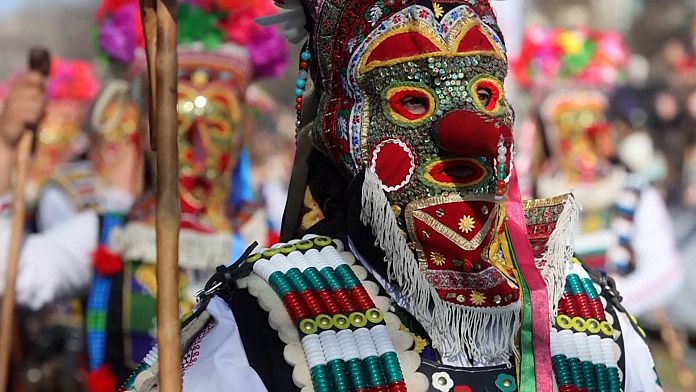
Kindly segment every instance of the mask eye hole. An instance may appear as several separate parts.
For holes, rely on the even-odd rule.
[[[404,85],[388,88],[384,96],[385,104],[385,110],[390,118],[397,123],[404,125],[418,125],[425,121],[434,113],[436,104],[433,93],[429,90],[420,86]]]
[[[488,107],[490,105],[492,97],[492,93],[490,89],[485,87],[479,87],[477,90],[477,96],[479,100],[483,105],[484,107]]]
[[[470,95],[474,98],[473,102],[477,109],[487,114],[495,116],[502,114],[504,108],[502,103],[504,94],[503,91],[502,83],[496,79],[490,77],[482,76],[472,82],[470,86]]]
[[[428,100],[422,97],[416,96],[407,96],[402,99],[400,103],[403,108],[410,113],[414,115],[422,115],[428,111]]]

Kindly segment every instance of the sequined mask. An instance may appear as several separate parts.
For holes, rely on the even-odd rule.
[[[227,204],[232,172],[238,158],[241,140],[239,125],[240,115],[238,99],[235,94],[236,90],[226,82],[221,80],[209,82],[207,75],[200,72],[195,72],[188,78],[180,78],[178,89],[179,135],[179,152],[181,172],[180,179],[180,188],[182,203],[182,225],[205,231],[231,230],[227,215]]]
[[[68,162],[76,151],[74,151],[76,140],[79,136],[85,113],[85,105],[79,102],[52,102],[47,107],[46,114],[38,130],[35,154],[36,159],[32,163],[31,175],[32,181],[38,185],[42,183],[54,172],[56,167],[62,163]]]
[[[604,114],[608,104],[606,97],[603,93],[593,90],[568,90],[557,92],[549,96],[545,101],[542,108],[542,117],[544,121],[545,132],[549,141],[550,147],[560,169],[569,183],[596,181],[606,174],[610,164],[608,160],[614,153],[614,142]]]
[[[460,2],[426,3],[421,2],[394,11],[378,23],[366,20],[371,29],[362,40],[352,39],[347,46],[351,52],[343,81],[346,95],[326,100],[319,119],[337,112],[335,133],[329,134],[325,122],[322,135],[325,146],[333,146],[334,153],[344,145],[346,154],[335,157],[349,171],[369,170],[378,178],[412,250],[416,254],[420,269],[442,300],[458,305],[481,308],[509,305],[518,301],[519,295],[513,272],[498,255],[496,245],[492,245],[502,226],[500,202],[505,197],[510,171],[513,113],[505,97],[503,87],[507,66],[504,46],[491,21],[487,2],[480,2],[475,8]]]

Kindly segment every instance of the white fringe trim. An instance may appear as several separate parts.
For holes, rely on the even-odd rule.
[[[207,270],[213,270],[221,264],[228,265],[231,261],[231,233],[203,233],[190,230],[181,230],[179,236],[179,266],[186,269]],[[121,228],[114,229],[109,240],[109,248],[120,255],[125,260],[137,260],[147,263],[156,263],[156,233],[153,226],[140,222],[132,222]],[[239,231],[245,243],[250,243],[254,240],[266,239],[268,229],[265,212],[259,209]]]
[[[515,343],[521,320],[521,303],[519,302],[502,307],[476,308],[454,304],[441,299],[432,285],[429,284],[420,270],[414,254],[409,248],[377,176],[368,168],[362,190],[362,202],[361,221],[371,227],[376,239],[375,244],[384,251],[389,279],[396,281],[411,304],[413,315],[429,333],[433,346],[445,357],[453,357],[463,354],[471,358],[475,358],[483,363],[507,363],[512,355],[519,356]]]
[[[545,262],[540,272],[546,283],[548,294],[549,305],[551,320],[553,320],[557,314],[558,310],[558,304],[564,292],[566,272],[571,265],[574,251],[574,241],[576,228],[581,208],[571,193],[567,198],[563,209],[556,223],[556,227],[550,237],[546,245],[542,258]]]

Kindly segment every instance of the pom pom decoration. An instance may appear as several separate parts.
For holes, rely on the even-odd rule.
[[[609,88],[617,84],[624,74],[629,62],[629,53],[620,34],[612,31],[598,31],[581,28],[572,30],[548,29],[533,25],[525,33],[519,56],[512,60],[510,67],[517,82],[525,88],[534,88],[543,87],[560,82],[574,83]]]
[[[51,63],[49,82],[47,88],[47,94],[50,100],[67,99],[89,103],[93,100],[100,88],[100,84],[92,66],[88,61],[72,60],[54,59]]]
[[[96,273],[102,276],[112,276],[118,273],[122,270],[123,266],[119,256],[111,251],[103,245],[99,245],[93,254],[93,263]]]
[[[276,27],[265,28],[255,24],[254,19],[275,14],[275,9],[271,0],[179,0],[178,17],[178,40],[181,47],[201,47],[204,52],[218,52],[228,44],[246,49],[253,67],[255,78],[280,76],[284,71],[286,66],[287,48],[281,35]],[[144,41],[138,0],[104,0],[96,14],[99,50],[111,63],[129,65],[137,59],[139,52],[144,50]]]

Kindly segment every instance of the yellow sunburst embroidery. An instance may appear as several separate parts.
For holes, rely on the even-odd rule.
[[[475,227],[475,223],[474,219],[470,216],[469,215],[465,215],[460,219],[459,224],[459,228],[462,232],[466,233],[470,233],[474,228]]]
[[[433,8],[434,14],[437,19],[441,18],[444,14],[444,11],[442,7],[439,3],[433,3]]]
[[[485,303],[486,299],[485,295],[477,291],[473,291],[470,295],[470,299],[473,304],[479,306]]]
[[[423,352],[423,351],[429,344],[428,340],[410,331],[411,330],[402,324],[399,329],[402,331],[409,333],[413,338],[414,340],[413,347],[412,350],[419,354]]]
[[[435,252],[433,252],[430,257],[432,263],[436,265],[437,266],[441,266],[445,264],[445,258],[442,254]]]

